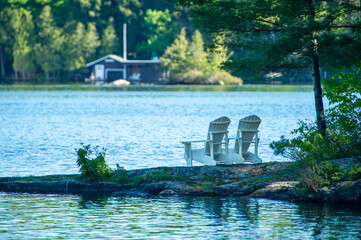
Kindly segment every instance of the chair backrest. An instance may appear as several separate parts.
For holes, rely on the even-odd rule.
[[[242,148],[242,153],[246,153],[255,135],[258,131],[258,128],[261,122],[261,120],[258,116],[254,115],[251,115],[246,117],[239,120],[239,122],[237,130],[237,139],[242,137],[242,143],[243,141]],[[234,151],[239,154],[239,141],[235,141],[235,144]]]
[[[222,147],[221,143],[223,139],[228,132],[228,127],[231,121],[228,117],[223,116],[223,117],[218,118],[210,122],[209,128],[207,136],[207,140],[213,140],[213,149],[214,155],[218,155],[221,154]],[[209,156],[210,156],[211,151],[210,150],[210,145],[206,143],[205,146],[205,154]]]

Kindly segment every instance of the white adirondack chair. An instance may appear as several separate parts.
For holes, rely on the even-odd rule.
[[[207,165],[227,164],[231,164],[234,162],[239,163],[243,163],[243,159],[235,154],[229,154],[228,147],[229,142],[228,135],[228,127],[231,122],[229,118],[224,116],[216,119],[210,122],[206,140],[185,141],[181,141],[185,148],[185,159],[187,163],[187,166],[193,166],[193,160]],[[204,149],[192,149],[192,143],[197,143],[204,142]],[[235,159],[231,158],[234,157]]]
[[[246,117],[239,120],[237,131],[237,135],[235,140],[234,153],[238,154],[242,156],[245,162],[260,163],[263,161],[258,155],[258,147],[260,138],[258,136],[258,128],[262,120],[256,115],[251,115]],[[249,151],[250,146],[254,142],[254,154]]]

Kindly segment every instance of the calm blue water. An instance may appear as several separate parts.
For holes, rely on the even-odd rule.
[[[268,146],[282,135],[286,135],[297,126],[298,119],[314,119],[313,92],[106,92],[62,92],[0,92],[0,176],[21,176],[66,173],[77,173],[75,149],[81,142],[107,148],[106,160],[113,167],[118,163],[128,169],[161,166],[185,166],[182,147],[179,141],[185,139],[201,139],[205,137],[209,121],[223,115],[230,117],[232,121],[230,128],[231,136],[235,134],[238,119],[255,113],[263,119],[260,128],[261,141],[260,154],[264,161],[282,161],[286,160],[274,156]],[[159,198],[103,196],[93,197],[62,195],[37,195],[0,193],[0,239],[204,239],[361,239],[361,207],[349,204],[335,205],[305,204],[257,199],[229,198],[185,198],[179,197]]]
[[[297,125],[298,119],[315,119],[313,92],[79,92],[74,91],[26,92],[13,92],[0,92],[0,176],[19,176],[57,174],[61,173],[72,174],[77,172],[75,149],[80,147],[80,142],[107,148],[106,160],[113,169],[117,163],[127,169],[161,166],[186,166],[183,156],[183,146],[178,142],[187,139],[205,139],[209,121],[224,115],[231,119],[230,136],[235,136],[238,119],[256,113],[262,120],[260,131],[261,143],[259,149],[261,158],[265,161],[285,161],[280,157],[274,156],[269,146],[272,141],[278,140],[281,135],[288,135]]]

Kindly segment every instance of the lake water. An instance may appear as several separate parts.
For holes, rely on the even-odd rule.
[[[261,144],[258,150],[263,161],[286,161],[273,155],[268,145],[282,135],[288,135],[297,125],[298,120],[315,119],[313,92],[186,92],[154,91],[150,92],[66,91],[0,91],[0,177],[56,174],[61,173],[77,173],[75,149],[80,147],[80,142],[107,148],[106,160],[112,168],[117,163],[128,169],[162,166],[185,166],[180,139],[204,139],[210,121],[224,115],[231,119],[230,135],[234,137],[238,120],[250,114],[257,114],[262,120],[260,128]],[[232,198],[134,197],[104,196],[37,195],[0,193],[0,239],[213,239],[361,239],[361,213],[360,206],[350,204],[332,205],[309,203],[294,203],[257,199]]]
[[[146,239],[207,239],[211,240],[228,239],[361,239],[361,225],[360,206],[348,204],[343,206],[308,203],[292,203],[259,199],[229,198],[182,198],[178,197],[158,198],[118,197],[107,197],[91,198],[75,196],[43,195],[9,194],[0,193],[0,239]]]
[[[231,137],[235,136],[238,120],[251,114],[257,114],[262,120],[259,130],[261,139],[259,150],[260,157],[265,161],[285,161],[282,157],[274,156],[269,146],[271,142],[279,139],[281,135],[287,135],[296,127],[299,120],[315,119],[313,92],[171,92],[167,91],[143,92],[139,91],[127,92],[49,91],[0,91],[0,176],[20,176],[58,174],[73,174],[77,172],[75,148],[79,148],[81,143],[107,148],[106,162],[113,168],[118,164],[128,169],[162,166],[186,166],[183,156],[183,147],[180,141],[190,139],[205,139],[210,120],[227,115],[232,121],[229,128]]]

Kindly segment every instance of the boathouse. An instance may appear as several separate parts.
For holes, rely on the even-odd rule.
[[[128,60],[113,54],[108,55],[86,64],[86,67],[91,68],[91,77],[87,80],[99,84],[114,82],[113,81],[121,79],[129,81],[131,84],[138,83],[154,83],[158,82],[162,80],[164,76],[164,71],[161,66],[161,61],[154,54],[150,60]]]

